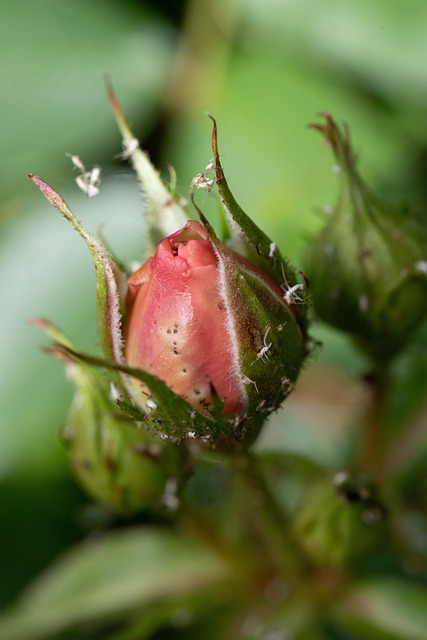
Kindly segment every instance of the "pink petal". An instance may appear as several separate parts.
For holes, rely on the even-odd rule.
[[[241,384],[237,384],[230,337],[227,327],[225,305],[220,295],[217,259],[206,230],[196,222],[192,221],[180,231],[162,241],[154,256],[129,278],[128,319],[125,331],[125,356],[130,365],[139,367],[162,378],[177,394],[202,411],[211,406],[213,389],[224,404],[224,413],[239,413],[243,407]]]

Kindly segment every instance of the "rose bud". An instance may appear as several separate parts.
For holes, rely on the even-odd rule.
[[[309,487],[296,511],[293,526],[295,537],[310,559],[317,565],[343,567],[354,566],[372,556],[377,555],[382,546],[387,532],[386,512],[377,495],[374,487],[370,486],[365,477],[355,477],[345,470],[336,474],[332,483],[324,477]]]
[[[159,377],[176,393],[203,414],[209,415],[217,398],[223,403],[222,416],[236,416],[257,412],[264,415],[277,408],[294,383],[304,356],[304,340],[291,307],[285,301],[282,288],[257,266],[216,239],[211,230],[194,221],[189,221],[183,228],[162,241],[151,258],[131,276],[128,282],[127,311],[124,334],[125,342],[124,352],[127,363]],[[149,390],[137,380],[142,399],[149,397]]]
[[[55,345],[47,350],[65,362],[67,373],[75,387],[75,393],[63,434],[63,438],[73,470],[80,483],[91,497],[115,513],[126,515],[149,509],[163,510],[163,501],[168,481],[171,477],[178,480],[182,472],[180,451],[171,444],[160,441],[143,429],[137,429],[133,421],[120,411],[115,402],[116,389],[101,372],[83,363],[74,361],[61,347],[73,349],[73,344],[49,321],[39,319],[34,322],[55,340]]]
[[[337,163],[335,168],[340,180],[340,195],[326,225],[310,245],[305,268],[310,277],[312,298],[315,311],[320,319],[351,334],[359,346],[378,362],[389,360],[400,351],[427,313],[427,236],[408,211],[389,206],[374,195],[359,175],[355,155],[351,146],[348,130],[341,131],[331,116],[325,114],[325,123],[311,126],[321,132],[332,148]]]
[[[111,94],[112,103],[135,169],[144,190],[150,213],[148,220],[155,249],[150,257],[129,279],[126,300],[122,297],[124,271],[103,244],[85,229],[59,194],[39,177],[29,176],[56,209],[83,238],[92,256],[97,279],[98,317],[102,357],[84,354],[60,342],[54,352],[77,364],[104,368],[117,390],[116,404],[132,419],[164,437],[208,439],[244,439],[248,443],[255,437],[266,417],[277,409],[293,388],[303,361],[308,352],[306,283],[282,257],[278,248],[240,208],[229,189],[219,159],[215,121],[212,136],[213,161],[193,181],[193,188],[211,188],[215,182],[224,212],[227,244],[219,239],[193,201],[202,224],[192,220],[183,226],[184,209],[168,190],[147,157],[136,143],[115,97]]]

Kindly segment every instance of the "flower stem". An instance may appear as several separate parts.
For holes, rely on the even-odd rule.
[[[427,433],[427,406],[423,406],[421,410],[404,426],[396,437],[389,446],[385,456],[385,474],[386,478],[392,478],[403,472],[409,460],[413,459],[417,452],[423,450],[423,443],[425,442]]]
[[[231,465],[242,486],[247,503],[253,514],[253,521],[264,544],[266,553],[275,569],[288,580],[291,580],[301,573],[301,558],[297,543],[293,538],[289,522],[283,510],[265,480],[255,456],[250,452],[246,450],[236,452],[229,457]]]
[[[371,395],[366,417],[365,428],[362,440],[362,444],[360,458],[362,468],[371,475],[374,479],[381,479],[384,471],[385,434],[386,422],[386,407],[388,398],[390,383],[390,377],[388,368],[385,366],[376,368],[369,373],[365,378],[370,387]]]

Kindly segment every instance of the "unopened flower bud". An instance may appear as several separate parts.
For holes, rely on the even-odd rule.
[[[367,554],[375,552],[383,540],[385,529],[385,511],[378,499],[374,487],[363,477],[356,476],[346,471],[338,472],[332,482],[324,479],[309,489],[296,514],[294,525],[294,531],[297,539],[309,558],[317,564],[341,567],[357,562],[363,557],[366,561]]]
[[[191,221],[182,226],[184,210],[164,186],[147,156],[134,143],[130,155],[150,203],[150,223],[153,239],[166,236],[153,250],[153,254],[129,279],[126,301],[122,299],[123,273],[104,245],[84,228],[60,195],[39,177],[29,176],[53,205],[87,243],[96,269],[99,325],[103,358],[80,353],[63,342],[55,346],[56,352],[77,365],[105,367],[119,391],[116,405],[130,417],[165,438],[194,438],[204,441],[254,438],[268,415],[277,410],[292,389],[308,350],[306,280],[298,275],[281,255],[277,245],[268,238],[243,211],[232,196],[222,169],[218,153],[216,125],[214,121],[212,140],[213,159],[191,188],[210,188],[216,184],[224,213],[227,242],[219,239],[193,200],[201,222]],[[110,87],[112,103],[126,142],[130,145],[133,138]],[[169,227],[183,227],[169,235]]]
[[[167,443],[161,442],[143,429],[136,428],[135,424],[118,409],[116,402],[119,391],[98,371],[85,364],[72,361],[60,350],[61,346],[72,348],[71,342],[47,320],[36,320],[37,324],[55,340],[55,346],[48,351],[65,361],[67,372],[76,389],[63,436],[74,472],[80,483],[90,496],[116,513],[127,515],[145,509],[161,508],[163,495],[170,475],[177,476],[180,472],[179,451]]]
[[[348,130],[341,131],[331,116],[325,114],[325,123],[312,126],[322,132],[334,152],[340,187],[339,199],[320,235],[311,242],[305,267],[310,278],[313,304],[320,319],[351,334],[358,344],[377,361],[392,358],[406,343],[410,335],[427,313],[427,236],[407,211],[391,207],[375,196],[361,178],[357,170],[356,159],[350,143]]]
[[[83,365],[72,364],[73,376],[77,389],[69,414],[64,435],[64,439],[75,474],[81,484],[92,498],[103,504],[113,511],[122,514],[130,514],[146,509],[159,509],[162,505],[162,498],[168,479],[167,471],[168,457],[176,456],[177,450],[172,448],[170,444],[160,442],[144,430],[136,428],[134,423],[119,410],[114,401],[114,388],[108,389],[98,373]]]
[[[125,359],[130,366],[142,369],[162,379],[175,392],[201,413],[209,416],[217,399],[223,404],[222,415],[231,417],[258,413],[263,416],[276,409],[290,390],[298,374],[304,354],[304,338],[291,306],[284,300],[284,290],[258,266],[217,240],[209,228],[190,220],[183,228],[165,239],[159,244],[153,257],[132,275],[128,282],[127,315],[125,326]],[[143,403],[150,392],[136,380]]]

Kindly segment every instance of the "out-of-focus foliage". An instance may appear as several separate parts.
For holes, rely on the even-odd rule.
[[[94,278],[87,250],[52,211],[25,177],[30,170],[52,183],[94,233],[100,226],[117,253],[139,259],[143,238],[142,204],[134,179],[115,156],[122,148],[105,94],[102,75],[109,73],[135,131],[161,165],[172,164],[178,173],[178,191],[187,197],[190,180],[210,161],[210,125],[202,111],[212,112],[218,121],[223,165],[238,200],[297,266],[302,264],[305,245],[324,222],[321,207],[335,200],[337,186],[328,151],[307,127],[319,111],[330,111],[338,121],[349,122],[363,175],[385,199],[410,201],[423,218],[427,203],[425,184],[427,148],[426,126],[427,4],[422,0],[375,0],[347,4],[336,0],[228,0],[179,2],[184,14],[182,25],[173,19],[167,3],[37,0],[5,3],[0,8],[2,180],[0,186],[0,257],[2,314],[0,332],[0,510],[3,519],[0,534],[0,603],[6,604],[63,550],[89,532],[110,527],[110,516],[94,508],[75,487],[58,437],[72,395],[59,364],[39,351],[44,338],[27,320],[33,316],[48,316],[88,352],[96,348]],[[401,490],[408,504],[393,524],[398,540],[410,540],[414,551],[403,558],[419,585],[395,578],[395,560],[383,557],[362,571],[371,579],[354,584],[329,618],[318,623],[300,600],[283,615],[297,638],[422,639],[425,627],[425,562],[427,555],[427,493],[423,467],[427,448],[425,394],[427,390],[426,327],[391,372],[395,392],[389,403],[389,477],[398,478],[391,493]],[[365,386],[356,380],[367,365],[342,334],[320,326],[314,332],[324,344],[283,409],[270,422],[257,446],[260,451],[290,452],[333,471],[351,462],[360,418],[368,402]],[[281,611],[262,623],[262,611],[255,611],[253,624],[236,619],[217,595],[208,595],[217,612],[218,629],[243,629],[241,638],[257,638],[282,628]],[[100,196],[89,200],[77,189],[67,152],[79,154],[87,165],[99,164],[104,168]],[[201,601],[192,632],[174,604],[168,615],[154,612],[152,617],[181,637],[205,637],[212,624]],[[282,477],[278,470],[277,492],[292,509],[305,485]],[[132,610],[134,635],[117,635],[117,640],[150,637],[149,622]],[[199,205],[215,218],[216,203],[210,194],[197,194]],[[333,594],[334,575],[321,574],[316,584]],[[133,560],[124,545],[121,561],[127,567]],[[95,638],[87,630],[78,635],[54,637]],[[134,583],[129,573],[123,587],[125,593]],[[370,576],[382,570],[386,578],[377,581]],[[84,554],[84,545],[72,553]]]
[[[6,619],[0,623],[0,634],[10,639],[43,638],[73,624],[86,624],[99,620],[111,622],[143,607],[147,611],[161,599],[175,601],[178,597],[182,602],[176,606],[175,615],[179,616],[179,607],[198,607],[208,591],[228,578],[226,568],[217,556],[194,544],[191,540],[169,534],[160,529],[146,527],[129,529],[92,542],[71,553],[28,590],[25,597],[17,610],[12,613],[10,622]],[[168,612],[166,619],[173,616],[175,612]]]
[[[31,189],[22,187],[22,171],[65,171],[67,162],[63,151],[81,154],[93,162],[115,142],[108,105],[102,99],[102,76],[106,73],[121,79],[122,89],[131,113],[147,124],[153,119],[153,107],[158,104],[164,90],[176,36],[166,22],[156,17],[141,3],[124,3],[119,11],[115,2],[96,0],[89,5],[81,0],[72,3],[25,1],[18,3],[6,2],[2,5],[0,22],[2,57],[0,76],[3,96],[1,108],[3,172],[1,187],[2,197],[13,197]],[[93,146],[93,139],[101,140],[99,145]],[[3,210],[3,215],[12,214]]]

